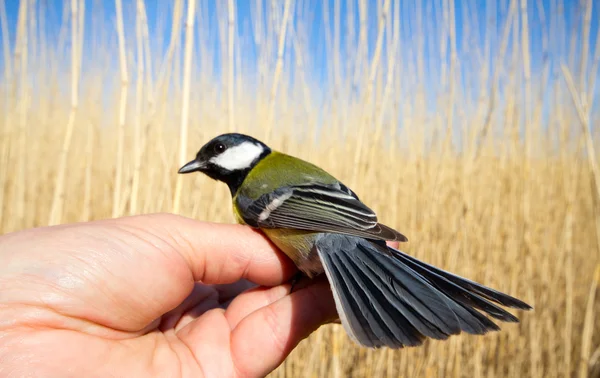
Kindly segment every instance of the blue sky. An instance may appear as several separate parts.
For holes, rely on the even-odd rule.
[[[590,68],[599,25],[600,5],[595,0],[589,41],[582,41],[581,3],[577,1],[561,0],[528,0],[531,64],[533,76],[538,75],[543,63],[547,60],[556,76],[560,63],[569,63],[568,52],[574,47],[576,54],[586,43],[590,48]],[[483,48],[485,39],[491,42],[492,56],[498,50],[503,26],[506,21],[509,1],[498,1],[496,7],[489,7],[494,1],[454,0],[457,47],[463,81],[467,86],[470,78],[481,70],[473,55],[474,47]],[[311,59],[306,63],[308,80],[323,89],[330,88],[332,81],[329,72],[331,57],[327,40],[324,16],[328,10],[330,24],[333,24],[333,17],[336,0],[306,1],[295,0],[293,26],[299,30],[303,25],[306,38],[305,55]],[[444,22],[433,19],[432,14],[439,14],[443,0],[422,0],[424,29],[431,32],[425,34],[425,63],[432,71],[424,75],[425,87],[432,88],[439,84],[439,68],[450,61],[449,53],[442,57],[439,53]],[[84,45],[89,50],[94,45],[93,41],[99,38],[116,40],[115,13],[114,1],[86,0],[86,37]],[[216,18],[224,16],[225,0],[218,6],[217,0],[197,0],[204,32],[200,37],[211,46],[215,60],[212,68],[217,79],[221,74],[219,27]],[[154,54],[163,55],[168,44],[173,2],[145,0]],[[415,35],[424,35],[417,28],[417,12],[413,1],[392,1],[394,7],[400,7],[402,52],[399,59],[414,59],[414,51],[419,47],[414,39]],[[58,41],[65,3],[69,4],[71,0],[39,0],[37,12],[44,12],[46,37],[50,44]],[[237,0],[236,17],[237,41],[252,37],[252,21],[254,17],[255,1]],[[351,58],[347,47],[356,48],[356,37],[349,41],[346,14],[350,6],[357,10],[357,3],[340,0],[340,50],[342,63]],[[368,1],[369,57],[373,54],[377,32],[378,5],[384,1]],[[15,28],[18,15],[19,0],[5,1],[9,23],[11,45],[14,49]],[[135,14],[135,0],[123,0],[127,36],[134,38]],[[253,43],[244,43],[240,53],[245,65],[251,66],[256,64],[257,51]],[[551,45],[545,53],[542,48],[542,35],[549,29],[552,35]],[[565,24],[551,24],[552,15],[560,15]],[[573,35],[570,30],[575,30],[576,36],[574,45],[565,35]],[[345,63],[340,72],[342,78],[352,74],[344,69]],[[286,72],[293,74],[293,64],[290,63]],[[285,62],[293,61],[293,49]],[[263,0],[264,6],[269,6],[272,2]],[[93,51],[89,51],[88,58],[93,59]],[[115,55],[114,66],[118,68],[118,61]],[[573,70],[580,65],[576,61]],[[497,24],[490,22],[495,17]],[[354,21],[358,24],[358,15]]]

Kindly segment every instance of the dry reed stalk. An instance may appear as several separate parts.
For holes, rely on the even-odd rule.
[[[595,296],[597,288],[600,283],[600,264],[597,264],[596,267],[591,285],[590,285],[585,314],[585,318],[582,333],[581,354],[579,368],[579,378],[584,378],[588,377],[588,372],[591,353],[592,341],[594,333],[594,325],[595,319],[594,315],[595,309]]]
[[[472,144],[474,151],[473,160],[478,158],[487,137],[496,105],[496,99],[502,66],[502,62],[504,59],[508,45],[511,27],[514,22],[517,9],[517,0],[511,0],[506,22],[503,29],[499,52],[496,58],[494,70],[491,83],[492,86],[489,95],[488,108],[483,125]]]
[[[591,178],[592,186],[595,191],[595,200],[594,202],[597,245],[598,256],[600,256],[600,171],[597,164],[597,156],[592,136],[591,135],[589,123],[589,109],[585,109],[581,99],[577,91],[571,74],[567,67],[563,64],[561,68],[579,119],[582,129],[586,147],[586,153],[592,174]]]
[[[145,2],[141,0],[140,12],[141,32],[142,32],[143,56],[144,61],[142,65],[142,70],[146,72],[146,77],[143,78],[146,89],[147,113],[149,114],[145,119],[152,120],[156,114],[157,110],[155,102],[155,89],[152,78],[152,63],[149,30]],[[147,147],[148,133],[151,123],[148,121],[148,122],[144,130],[140,130],[139,153],[138,159],[141,171],[141,158],[144,152]],[[135,170],[137,165],[133,165]],[[138,80],[142,80],[142,78],[138,78]],[[132,191],[133,189],[133,182],[132,184]]]
[[[322,17],[324,25],[324,34],[326,59],[333,61],[338,53],[335,46],[333,40],[335,37],[332,38],[332,27],[329,21],[331,17],[331,13],[329,9],[330,5],[329,2],[323,2],[323,6]],[[339,107],[341,100],[338,96],[338,90],[334,83],[331,96],[332,96],[331,109],[332,127],[337,131],[340,125],[336,120],[338,119]],[[334,77],[334,68],[330,66],[327,69],[327,77]],[[336,28],[334,19],[333,29]]]
[[[524,95],[525,131],[525,154],[524,177],[530,177],[531,171],[532,145],[533,141],[533,130],[531,105],[532,103],[530,51],[529,44],[529,33],[527,0],[521,0],[520,5],[521,9],[521,39]],[[525,249],[530,251],[531,245],[531,180],[525,180],[523,187],[523,215],[524,223],[523,238]],[[541,357],[537,346],[534,342],[529,358],[531,373],[534,376],[540,376],[539,366]],[[538,337],[539,328],[535,317],[529,321],[529,330],[531,339],[534,340]],[[533,266],[530,258],[528,257],[526,263],[526,272],[530,277],[533,273]],[[535,303],[531,304],[535,307]]]
[[[132,215],[137,213],[142,153],[142,114],[144,82],[144,50],[143,27],[143,17],[145,13],[145,5],[143,0],[137,0],[136,5],[136,38],[137,60],[136,94],[135,107],[135,117],[133,135],[133,172],[131,184],[131,190],[129,204],[129,213]]]
[[[286,36],[289,18],[291,13],[293,12],[292,5],[292,0],[285,0],[283,16],[281,22],[279,33],[277,52],[277,59],[272,83],[269,100],[269,109],[267,117],[267,127],[264,139],[268,143],[271,137],[272,132],[276,101],[276,97],[279,85],[280,78],[283,67],[283,61],[285,49]]]
[[[263,0],[256,0],[252,15],[253,15],[255,22],[252,23],[254,33],[253,34],[254,39],[253,39],[255,46],[259,49],[262,44],[263,40],[263,21],[264,23],[263,16]]]
[[[228,5],[226,1],[222,1],[215,4],[215,13],[217,14],[218,34],[218,40],[219,46],[222,46],[220,53],[220,60],[222,67],[220,84],[224,95],[221,100],[222,112],[226,117],[219,117],[219,129],[228,129],[228,123],[229,114],[228,105],[228,87],[229,83],[227,78],[229,61],[228,50]]]
[[[356,46],[355,43],[356,39],[355,12],[356,3],[353,1],[346,3],[346,37],[345,35],[346,43],[346,50],[348,58],[346,64],[345,71],[349,73],[349,74],[354,72],[354,66],[356,54],[355,51]],[[347,81],[343,87],[349,94],[346,99],[346,102],[351,97],[352,93],[351,81],[347,80]]]
[[[578,45],[577,41],[579,38],[579,32],[578,34],[580,24],[579,20],[575,19],[580,15],[580,12],[574,12],[571,16],[570,23],[571,21],[571,29],[569,34],[564,37],[566,38],[570,38],[568,45],[570,47],[568,55],[568,67],[575,67],[576,63],[576,57],[577,59],[576,50]],[[559,6],[563,6],[564,8],[565,2],[561,1]],[[581,5],[584,1],[579,1]]]
[[[51,62],[49,59],[48,42],[47,33],[43,32],[47,29],[46,19],[46,15],[48,11],[48,4],[42,2],[39,6],[38,28],[39,34],[39,44],[38,48],[39,52],[38,65],[45,68],[40,71],[46,71],[51,64]],[[47,73],[45,72],[41,75],[48,77]]]
[[[164,98],[169,90],[169,81],[170,77],[169,73],[169,69],[172,69],[174,57],[178,48],[180,39],[182,14],[183,10],[183,0],[175,0],[173,11],[171,33],[168,48],[158,73],[156,81],[156,90],[157,94],[155,98],[161,93]]]
[[[359,26],[359,37],[356,56],[354,60],[354,70],[352,82],[352,92],[358,92],[360,85],[361,78],[363,74],[363,66],[366,65],[368,58],[368,38],[367,40],[368,28],[367,19],[368,13],[367,0],[358,0]]]
[[[579,72],[580,84],[579,82],[580,97],[583,101],[587,101],[586,90],[586,86],[588,78],[587,74],[587,64],[588,62],[590,34],[592,15],[592,0],[586,0],[583,14],[582,37],[581,36],[582,45],[581,43],[582,50],[580,54],[580,65]]]
[[[65,178],[67,167],[67,161],[71,143],[79,102],[79,73],[80,71],[79,52],[78,48],[80,47],[79,39],[84,35],[79,29],[78,12],[78,0],[71,0],[71,37],[72,41],[71,54],[71,108],[69,114],[69,118],[66,127],[61,151],[58,164],[58,170],[55,178],[54,191],[48,224],[53,225],[60,224],[62,219],[65,191]]]
[[[235,123],[234,98],[235,91],[234,78],[234,72],[235,64],[234,60],[235,26],[235,14],[236,10],[234,0],[229,0],[227,9],[228,19],[228,39],[227,82],[227,86],[228,104],[227,108],[228,122],[228,128],[229,132],[235,131],[236,127]]]
[[[26,28],[28,28],[28,40],[30,59],[31,68],[37,68],[38,61],[38,57],[37,40],[37,35],[36,26],[38,21],[36,5],[35,0],[29,0],[30,4],[28,8],[28,13],[27,24]]]
[[[340,63],[341,49],[340,44],[341,46],[341,30],[341,9],[340,0],[334,0],[334,25],[333,42],[334,46],[333,53],[333,63],[332,65],[334,82],[333,83],[334,88],[333,99],[333,103],[338,103],[340,96],[342,78],[341,77],[341,72],[342,72]]]
[[[179,150],[179,165],[186,164],[187,154],[188,130],[189,108],[191,84],[191,76],[193,49],[193,34],[195,15],[195,0],[188,0],[188,4],[186,24],[185,39],[183,91],[180,131]],[[182,176],[178,174],[177,178],[173,202],[173,213],[179,213],[180,208],[182,185],[183,185]]]
[[[568,193],[567,200],[564,235],[564,239],[565,267],[565,291],[566,295],[565,318],[565,325],[563,338],[565,347],[565,352],[563,362],[563,373],[565,377],[571,374],[571,364],[573,324],[574,281],[573,260],[573,228],[574,218],[573,213],[574,209],[576,181],[571,183],[564,183],[568,186],[566,192]]]
[[[233,56],[235,66],[233,80],[234,95],[233,93],[234,104],[235,108],[235,99],[242,98],[245,94],[254,89],[254,87],[246,82],[243,77],[245,59],[243,54],[245,50],[245,47],[248,43],[248,39],[245,35],[240,38],[240,43],[236,43]],[[248,133],[245,122],[236,122],[234,113],[234,119],[233,123],[236,129],[243,133]],[[243,108],[246,111],[243,107],[240,111],[241,113]]]
[[[448,49],[448,34],[449,16],[448,1],[444,0],[441,5],[442,9],[441,14],[442,20],[438,20],[438,22],[441,26],[443,32],[440,43],[440,50],[439,57],[446,57]],[[440,87],[446,89],[448,84],[448,71],[447,64],[443,64],[441,67],[440,80]]]
[[[145,84],[148,88],[146,92],[147,96],[148,107],[154,111],[154,88],[152,78],[152,61],[151,57],[152,55],[150,45],[150,40],[148,23],[146,9],[145,5],[145,1],[140,0],[141,4],[140,10],[141,12],[142,33],[144,57],[145,62],[143,66],[144,66],[146,74]]]
[[[253,23],[253,39],[256,51],[258,56],[257,61],[256,73],[257,77],[257,89],[256,87],[257,97],[255,107],[255,114],[258,116],[262,114],[262,107],[263,105],[260,94],[263,92],[264,82],[263,78],[265,70],[263,61],[264,53],[264,14],[263,16],[264,9],[262,0],[256,0],[254,10],[252,14],[255,21]]]
[[[65,47],[69,38],[69,31],[68,24],[69,26],[70,8],[70,3],[66,0],[63,4],[63,8],[62,19],[58,40],[58,44],[57,51],[61,52],[65,51]]]
[[[333,125],[335,131],[340,135],[344,124],[348,122],[349,114],[342,110],[347,107],[352,95],[352,88],[347,88],[345,94],[341,76],[342,68],[340,61],[342,59],[341,38],[341,5],[339,0],[335,0],[334,5],[333,23],[334,21],[333,36],[334,49],[333,54],[333,63],[334,91],[332,101],[334,108],[332,109]],[[354,36],[349,35],[345,38],[351,38],[354,42]],[[354,12],[350,8],[347,12]],[[347,28],[352,27],[348,24]],[[350,68],[347,72],[351,72]],[[354,19],[351,23],[354,24]],[[353,34],[353,31],[348,32]]]
[[[126,52],[123,17],[122,4],[121,0],[115,0],[119,53],[119,57],[121,77],[120,103],[117,130],[117,145],[116,162],[115,166],[112,211],[112,217],[118,217],[121,213],[121,198],[123,190],[122,186],[124,163],[124,150],[125,128],[127,105],[127,95],[129,82],[129,78],[127,66]]]
[[[92,169],[94,160],[94,146],[95,142],[94,133],[94,125],[90,122],[88,122],[85,154],[86,160],[84,179],[83,198],[83,203],[81,217],[81,221],[89,221],[92,216],[92,187],[93,173]]]
[[[28,103],[28,38],[26,25],[28,17],[28,6],[27,1],[20,1],[17,25],[17,34],[15,46],[15,67],[18,67],[20,77],[19,78],[18,107],[19,126],[17,130],[17,147],[14,152],[23,156],[17,162],[16,182],[13,188],[13,199],[17,205],[14,214],[12,214],[11,219],[17,228],[22,227],[25,223],[26,174],[27,164],[26,151],[27,127],[28,115],[27,117]]]
[[[77,60],[79,69],[78,76],[78,82],[81,83],[82,61],[85,32],[85,14],[86,16],[85,7],[85,0],[79,0],[78,11],[79,16],[78,23],[78,44],[77,49],[78,53]],[[46,35],[43,32],[42,35]]]
[[[7,89],[10,88],[9,81],[12,76],[12,63],[10,57],[11,57],[10,34],[8,24],[5,4],[4,0],[0,1],[0,29],[2,33],[2,40],[4,64],[5,84],[7,87]],[[7,99],[9,98],[7,95]]]
[[[590,358],[588,369],[588,376],[592,377],[596,377],[600,376],[600,346],[595,349]]]
[[[342,375],[341,359],[340,357],[341,355],[342,343],[339,335],[340,331],[340,327],[335,327],[332,331],[331,339],[332,349],[332,371],[329,375],[335,378],[340,378]]]
[[[388,53],[387,70],[387,77],[385,87],[383,91],[383,96],[378,104],[377,119],[375,123],[375,130],[373,142],[380,145],[383,132],[383,125],[386,113],[386,108],[393,89],[394,79],[394,72],[398,66],[394,62],[397,57],[397,51],[399,50],[400,38],[399,25],[400,27],[399,5],[396,3],[394,14],[394,28],[393,32],[387,32],[388,38],[392,35],[391,49]],[[373,161],[374,156],[370,156],[370,161]],[[390,24],[392,19],[390,16]],[[376,150],[370,150],[373,152]]]
[[[441,168],[444,160],[450,149],[452,142],[452,133],[454,125],[455,109],[456,84],[454,79],[458,70],[458,63],[456,38],[455,15],[454,0],[448,0],[444,2],[444,12],[445,24],[447,24],[447,37],[442,38],[445,42],[447,38],[450,49],[450,67],[448,73],[448,97],[445,104],[446,115],[444,118],[445,123],[444,136],[442,143],[438,165],[433,173],[435,178],[434,180],[435,184],[432,188],[431,197],[436,204],[440,199],[440,186],[443,172]],[[432,219],[437,219],[439,215],[435,210],[440,206],[432,206],[429,215]],[[441,53],[443,57],[446,55],[446,48],[444,43]],[[442,84],[444,81],[444,74],[442,74]],[[442,128],[442,122],[438,126]]]
[[[593,60],[590,72],[589,83],[587,97],[587,104],[594,104],[594,95],[596,87],[596,80],[597,74],[599,70],[600,64],[600,28],[598,28],[596,36],[596,42],[594,50],[595,51]]]
[[[451,145],[452,137],[452,131],[454,127],[455,108],[456,86],[455,78],[458,71],[458,58],[456,36],[456,18],[455,13],[454,0],[447,0],[447,7],[448,27],[447,31],[450,48],[450,61],[448,87],[448,97],[446,107],[446,126],[444,134],[444,140],[441,153],[441,160],[443,160],[447,153]],[[439,176],[440,172],[438,169],[436,174]],[[436,194],[438,186],[436,184],[435,189]]]
[[[415,24],[416,34],[422,39],[426,32],[424,27],[423,16],[423,0],[417,0],[415,4],[416,11],[415,18]],[[416,47],[416,71],[417,75],[422,75],[424,70],[426,66],[425,59],[425,53],[426,43],[418,43]]]
[[[312,103],[310,89],[308,85],[307,76],[305,69],[304,60],[304,51],[303,47],[299,41],[297,34],[294,30],[294,26],[293,24],[289,26],[290,28],[291,39],[295,53],[296,63],[296,69],[301,79],[303,97],[305,113],[307,114],[311,114],[313,110],[313,105]],[[311,135],[315,135],[315,130],[311,130]]]
[[[0,3],[0,30],[2,34],[2,42],[4,59],[5,99],[5,108],[3,109],[4,117],[4,123],[2,131],[2,142],[0,150],[0,226],[3,218],[5,193],[8,190],[7,185],[8,159],[9,149],[8,141],[12,126],[10,117],[11,113],[11,97],[12,69],[10,39],[5,3],[3,0]]]
[[[354,155],[354,167],[356,167],[352,178],[353,186],[356,186],[360,176],[364,172],[360,169],[361,165],[360,163],[363,156],[363,151],[366,140],[365,136],[367,131],[371,116],[371,107],[373,91],[375,84],[376,76],[379,66],[385,29],[385,22],[389,12],[390,4],[390,0],[385,0],[383,7],[378,20],[378,27],[377,38],[375,48],[369,69],[369,73],[366,90],[363,99],[362,120],[361,125],[358,130],[358,145]]]
[[[561,250],[564,250],[564,269],[565,311],[565,325],[563,331],[563,338],[562,343],[565,347],[565,352],[562,356],[562,362],[559,369],[564,376],[568,376],[572,372],[573,333],[575,308],[574,303],[574,282],[576,278],[574,267],[575,266],[574,259],[576,252],[574,249],[574,233],[576,229],[574,225],[576,217],[576,195],[579,183],[577,176],[563,175],[562,180],[563,191],[566,195],[566,202],[564,214],[564,220],[563,237]],[[569,139],[566,128],[557,128],[558,142],[562,145],[566,145]],[[560,165],[561,169],[565,169],[572,162],[569,158],[569,154],[566,150],[562,150],[560,154]],[[562,125],[567,118],[562,109],[557,109],[556,116],[558,120]],[[558,90],[554,90],[553,100],[557,100],[559,95]],[[556,88],[558,84],[554,83],[553,87]]]

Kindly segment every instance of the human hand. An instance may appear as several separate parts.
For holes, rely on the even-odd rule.
[[[168,214],[158,214],[27,230],[0,236],[0,376],[207,376],[263,376],[278,366],[298,343],[321,325],[335,319],[337,315],[327,280],[320,279],[290,294],[288,281],[296,271],[294,265],[260,233],[244,226],[206,223]],[[239,293],[251,286],[248,281],[261,285]]]

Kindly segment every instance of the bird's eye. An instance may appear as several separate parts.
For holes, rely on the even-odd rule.
[[[217,143],[216,145],[215,143],[214,149],[215,153],[222,153],[226,149],[225,145],[221,143]]]

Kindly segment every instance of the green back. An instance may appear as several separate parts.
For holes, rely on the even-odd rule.
[[[273,152],[260,161],[248,174],[237,193],[242,194],[254,200],[266,193],[271,192],[279,187],[293,185],[315,182],[326,184],[332,184],[337,182],[338,180],[320,168],[306,161],[275,151]]]

